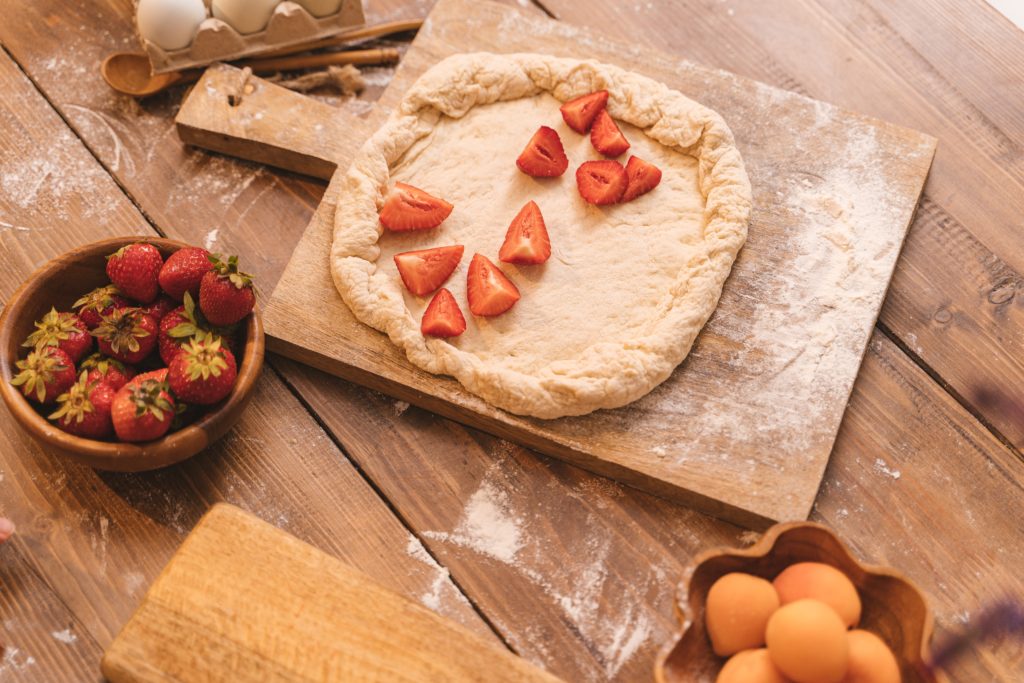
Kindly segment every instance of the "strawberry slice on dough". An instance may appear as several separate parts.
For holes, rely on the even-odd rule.
[[[409,291],[418,296],[424,296],[438,289],[451,275],[458,265],[464,252],[464,245],[449,246],[399,253],[393,257],[402,280]]]
[[[497,266],[481,254],[475,254],[469,266],[467,288],[467,296],[471,313],[478,316],[495,316],[506,312],[520,299],[521,295],[516,287]]]
[[[461,335],[466,329],[466,321],[452,293],[447,288],[441,288],[432,299],[424,313],[421,325],[421,332],[426,335],[444,338],[449,338]]]
[[[599,113],[604,110],[609,97],[607,90],[603,90],[581,96],[566,102],[560,107],[561,115],[568,126],[577,132],[583,134],[589,131]]]
[[[617,203],[622,197],[628,185],[628,178],[625,170],[619,162],[612,160],[586,161],[577,169],[576,176],[579,193],[587,202],[597,205],[605,205]]]
[[[568,167],[568,160],[558,133],[552,128],[542,125],[533,136],[517,160],[517,165],[522,172],[534,177],[554,177],[561,176]]]
[[[394,186],[387,194],[379,215],[381,223],[387,228],[393,231],[408,231],[434,228],[441,224],[450,214],[454,207],[448,202],[410,185],[397,181]]]
[[[662,172],[654,165],[642,160],[635,156],[630,156],[625,168],[628,180],[627,187],[621,199],[622,202],[627,202],[652,190],[661,182]]]
[[[499,258],[502,262],[525,265],[535,265],[545,263],[551,256],[551,244],[544,220],[539,207],[534,201],[529,201],[514,218],[511,223],[499,252]]]
[[[596,150],[605,156],[612,157],[617,157],[629,149],[630,144],[607,111],[603,109],[598,114],[591,129],[591,138],[592,144]]]

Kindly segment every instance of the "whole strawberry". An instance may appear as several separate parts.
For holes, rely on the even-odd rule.
[[[203,276],[200,288],[200,309],[208,321],[214,325],[230,325],[239,321],[252,311],[255,303],[255,295],[252,283],[252,276],[238,270],[237,256],[231,256],[226,262],[212,254],[210,258],[213,268]]]
[[[169,393],[167,383],[154,378],[148,378],[137,382],[133,380],[120,389],[115,395],[112,406],[112,420],[115,433],[120,440],[128,442],[152,441],[161,437],[168,431],[175,416],[175,400]]]
[[[58,347],[47,346],[29,353],[28,358],[16,362],[16,368],[21,371],[11,381],[12,385],[19,387],[26,398],[45,405],[51,403],[61,394],[67,391],[76,380],[74,364],[68,355]]]
[[[143,304],[151,303],[159,293],[158,275],[164,263],[159,251],[153,246],[145,243],[135,243],[123,247],[107,257],[106,272],[111,281],[124,296]]]
[[[185,293],[190,293],[193,298],[198,298],[202,278],[211,269],[212,265],[207,250],[196,247],[185,247],[170,255],[159,272],[159,283],[164,292],[177,301],[182,301]]]
[[[149,304],[140,308],[146,313],[151,316],[158,325],[167,314],[176,308],[178,304],[175,300],[164,294],[160,294],[156,300]]]
[[[159,369],[139,374],[125,384],[125,387],[136,388],[144,382],[148,380],[154,380],[158,382],[165,383],[168,376],[168,368],[159,368]]]
[[[168,382],[172,392],[179,399],[189,404],[209,405],[220,401],[230,394],[237,376],[237,368],[235,359],[231,351],[224,347],[219,336],[200,340],[194,338],[182,347],[169,367]]]
[[[103,287],[96,288],[80,298],[71,307],[76,310],[80,319],[84,322],[89,330],[94,329],[101,321],[101,317],[116,308],[122,308],[130,306],[130,302],[122,296],[114,285],[108,285]]]
[[[57,312],[56,308],[52,308],[41,320],[35,322],[36,330],[28,336],[23,346],[38,349],[45,346],[51,346],[58,347],[70,357],[73,363],[78,361],[91,350],[93,342],[87,326],[75,314],[68,312]]]
[[[83,371],[78,380],[68,390],[57,398],[58,409],[49,416],[49,420],[54,420],[59,428],[68,433],[89,439],[101,439],[110,436],[113,432],[111,410],[116,390],[107,383],[89,381],[87,371]]]
[[[112,358],[107,357],[100,353],[94,353],[83,361],[79,366],[79,370],[86,370],[88,374],[87,379],[89,383],[103,383],[107,384],[116,391],[126,384],[135,374],[135,370]]]
[[[187,291],[184,295],[184,304],[171,311],[161,320],[159,330],[159,347],[160,355],[165,364],[170,365],[182,345],[190,338],[197,335],[204,336],[207,331],[203,324],[199,321],[192,296]]]
[[[157,325],[153,318],[137,308],[114,309],[109,315],[103,317],[101,324],[91,332],[98,340],[99,351],[125,364],[134,365],[145,359],[157,344]]]

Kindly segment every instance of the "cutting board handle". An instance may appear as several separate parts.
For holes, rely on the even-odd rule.
[[[179,136],[186,144],[308,175],[329,180],[338,166],[338,159],[348,156],[342,146],[346,140],[363,139],[367,136],[354,136],[350,128],[367,125],[362,118],[252,75],[247,71],[224,64],[217,64],[210,67],[185,98],[175,120]]]

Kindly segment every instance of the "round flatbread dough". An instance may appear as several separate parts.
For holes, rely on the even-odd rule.
[[[732,263],[745,240],[752,199],[749,181],[730,130],[718,114],[657,82],[610,65],[534,54],[499,55],[479,53],[451,56],[430,69],[409,90],[393,115],[361,149],[344,179],[338,202],[331,262],[336,288],[359,320],[387,334],[413,364],[432,373],[454,376],[468,391],[509,412],[543,418],[578,415],[635,401],[666,379],[688,353],[695,338],[715,308]],[[659,167],[664,175],[658,188],[628,203],[600,208],[584,202],[576,187],[575,170],[584,161],[602,158],[586,136],[576,133],[563,123],[558,107],[565,101],[604,88],[611,94],[606,107],[632,145],[621,161],[633,154]],[[464,259],[447,283],[467,318],[467,332],[452,340],[424,337],[419,320],[431,297],[415,297],[404,288],[392,257],[398,252],[455,244],[465,245]],[[402,233],[384,231],[377,216],[387,190],[397,180],[413,185],[455,205],[452,214],[436,229]],[[465,298],[467,269],[473,253],[481,253],[501,267],[523,295],[509,312],[491,319],[471,316]],[[537,267],[501,264],[496,257],[512,218],[529,199],[538,202],[554,247],[550,261]],[[518,170],[515,160],[541,124],[558,131],[571,164],[560,178],[534,179]]]

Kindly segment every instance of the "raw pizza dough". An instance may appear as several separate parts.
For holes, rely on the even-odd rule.
[[[337,289],[359,320],[389,335],[415,365],[432,373],[454,376],[468,391],[509,412],[543,418],[578,415],[626,404],[652,391],[686,357],[697,334],[713,312],[735,257],[745,241],[752,199],[749,181],[729,128],[718,114],[657,82],[610,65],[534,54],[501,55],[478,53],[450,56],[425,73],[409,90],[393,115],[360,150],[345,179],[338,200],[331,263]],[[577,190],[574,171],[583,161],[601,158],[588,139],[565,126],[558,109],[562,102],[602,88],[610,92],[607,108],[632,145],[620,162],[633,153],[664,171],[660,186],[632,202],[601,208],[584,202]],[[467,332],[451,341],[423,336],[419,324],[430,297],[416,297],[405,290],[392,258],[395,253],[453,244],[465,244],[465,257],[447,283],[467,319]],[[454,204],[452,215],[436,229],[406,233],[383,231],[377,216],[386,191],[396,181],[406,182]],[[522,299],[506,314],[489,319],[471,316],[465,296],[468,262],[479,251],[500,266],[521,291]],[[553,257],[541,266],[513,266],[496,260],[511,218],[532,198],[540,206],[553,244]],[[558,130],[571,164],[560,178],[534,179],[519,171],[514,161],[541,124]]]

